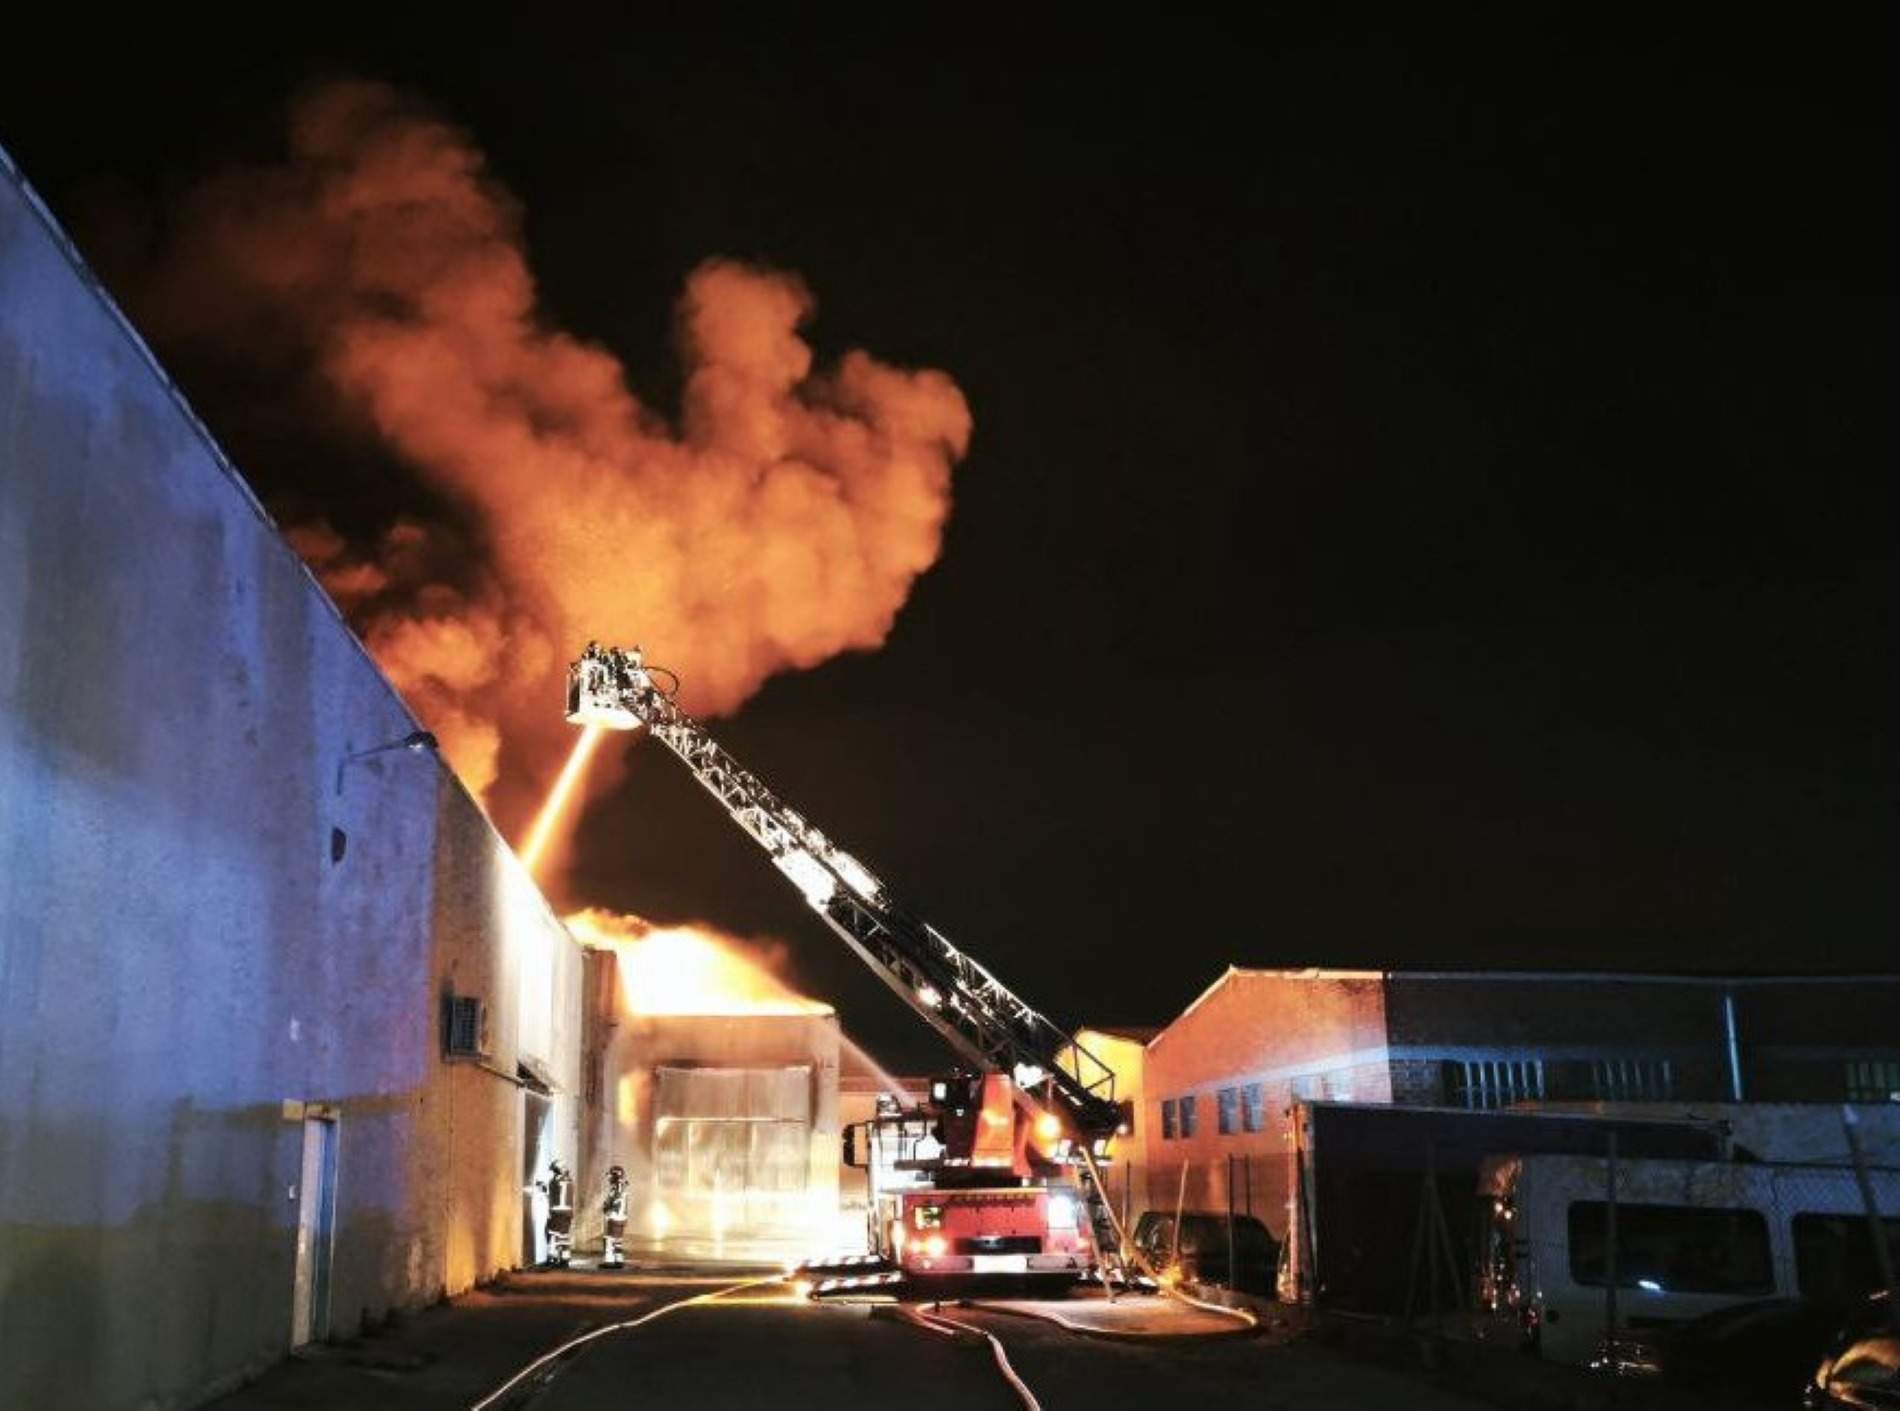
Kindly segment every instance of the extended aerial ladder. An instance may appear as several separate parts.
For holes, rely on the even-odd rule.
[[[1105,1199],[1089,1176],[1126,1118],[1115,1100],[1113,1071],[895,897],[876,875],[785,803],[714,741],[705,728],[676,704],[677,676],[646,663],[639,649],[624,650],[591,644],[568,672],[567,719],[576,724],[624,730],[644,728],[674,753],[742,830],[758,844],[828,926],[978,1074],[1006,1075],[1046,1125],[1052,1118],[1064,1130],[1055,1145],[1057,1160],[1073,1167],[1094,1215],[1105,1210]],[[1097,1240],[1112,1258],[1113,1244]]]

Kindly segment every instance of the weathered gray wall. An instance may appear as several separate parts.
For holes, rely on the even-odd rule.
[[[301,1126],[285,1119],[285,1103],[337,1103],[341,1138],[334,1327],[463,1288],[520,1258],[522,1093],[514,1083],[523,1016],[559,1086],[552,1141],[571,1158],[577,1136],[579,957],[525,874],[462,788],[430,754],[388,753],[338,772],[344,753],[405,736],[417,725],[0,153],[0,1407],[117,1407],[186,1405],[288,1347]],[[487,996],[493,1011],[493,1071],[440,1057],[440,997],[449,990]],[[332,863],[332,828],[348,835],[343,860]]]

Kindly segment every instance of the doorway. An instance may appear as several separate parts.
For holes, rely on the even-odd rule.
[[[538,1185],[547,1177],[547,1165],[553,1156],[549,1149],[552,1104],[550,1098],[525,1087],[522,1091],[523,1103],[523,1217],[521,1262],[523,1267],[534,1268],[546,1260],[545,1216],[548,1208],[546,1194]]]
[[[335,1237],[339,1123],[335,1114],[305,1117],[303,1128],[301,1172],[299,1181],[291,1346],[296,1347],[327,1338],[330,1333],[331,1276]]]

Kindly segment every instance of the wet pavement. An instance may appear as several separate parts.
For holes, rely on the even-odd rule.
[[[1020,1409],[1025,1403],[999,1371],[989,1332],[1044,1410],[1139,1411],[1180,1404],[1288,1411],[1369,1411],[1373,1408],[1461,1411],[1482,1407],[1660,1405],[1647,1397],[1633,1403],[1616,1388],[1555,1379],[1553,1393],[1516,1380],[1503,1396],[1466,1376],[1455,1388],[1380,1349],[1331,1346],[1278,1325],[1234,1336],[1231,1321],[1154,1298],[995,1301],[994,1305],[944,1304],[939,1311],[965,1330],[931,1329],[890,1302],[812,1303],[776,1277],[739,1289],[737,1274],[571,1272],[518,1274],[491,1288],[402,1320],[378,1335],[301,1354],[216,1404],[222,1411],[470,1411],[537,1359],[577,1338],[597,1335],[548,1362],[489,1407],[489,1411],[607,1411],[647,1405],[694,1411],[890,1406],[910,1411]],[[670,1308],[637,1328],[616,1326]]]

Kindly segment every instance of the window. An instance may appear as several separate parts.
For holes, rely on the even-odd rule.
[[[1192,1094],[1179,1099],[1180,1119],[1180,1130],[1182,1138],[1192,1138],[1196,1133],[1196,1097]]]
[[[1162,1139],[1171,1141],[1177,1137],[1177,1106],[1174,1099],[1166,1099],[1161,1102]]]
[[[1749,1209],[1630,1204],[1617,1205],[1617,1286],[1644,1287],[1653,1291],[1748,1295],[1773,1293],[1773,1278],[1766,1222],[1760,1212]],[[1604,1202],[1574,1202],[1569,1209],[1570,1273],[1578,1284],[1601,1287],[1607,1279],[1606,1208]]]
[[[1262,1085],[1258,1083],[1244,1085],[1241,1091],[1242,1120],[1244,1131],[1249,1132],[1259,1132],[1263,1130],[1263,1092]]]
[[[1219,1135],[1231,1135],[1238,1129],[1238,1091],[1233,1088],[1220,1089],[1217,1095],[1217,1124]]]
[[[1129,1136],[1134,1136],[1137,1130],[1136,1123],[1136,1103],[1132,1100],[1121,1100],[1117,1105],[1120,1116],[1120,1135]]]
[[[1665,1059],[1618,1058],[1595,1060],[1592,1065],[1592,1096],[1599,1099],[1613,1100],[1659,1101],[1673,1098],[1673,1075],[1671,1062]]]
[[[1871,1232],[1864,1214],[1826,1214],[1797,1212],[1791,1221],[1798,1291],[1805,1297],[1837,1301],[1857,1300],[1878,1289],[1880,1281]],[[1886,1218],[1883,1223],[1891,1259],[1900,1264],[1900,1218]]]
[[[478,997],[449,995],[443,998],[444,1052],[450,1057],[486,1057],[490,1054],[488,1014],[485,1003]]]
[[[1900,1060],[1865,1060],[1848,1062],[1847,1067],[1847,1100],[1855,1103],[1900,1102]]]
[[[1444,1086],[1450,1103],[1468,1108],[1489,1110],[1504,1107],[1519,1100],[1540,1099],[1545,1096],[1544,1064],[1540,1059],[1524,1060],[1449,1060],[1444,1065]]]

